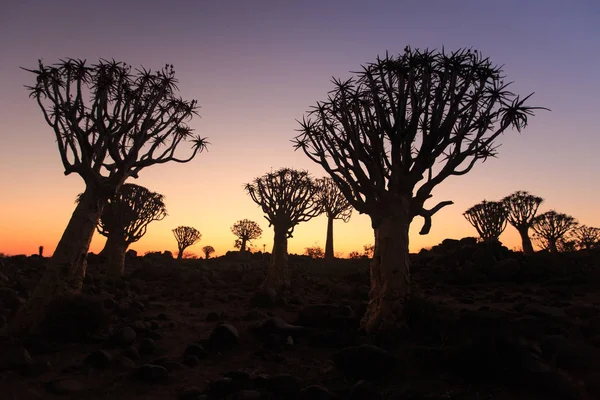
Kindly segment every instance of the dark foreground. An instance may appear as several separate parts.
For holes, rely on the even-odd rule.
[[[237,260],[232,256],[209,260],[184,260],[180,263],[161,256],[128,259],[128,275],[122,282],[105,280],[92,256],[83,297],[76,303],[57,303],[48,313],[44,337],[2,339],[0,346],[0,398],[14,400],[55,398],[76,399],[527,399],[600,399],[600,255],[599,251],[557,255],[539,254],[529,258],[500,248],[491,249],[467,243],[449,242],[414,258],[414,292],[405,331],[391,339],[372,339],[358,333],[358,324],[368,297],[368,260],[337,260],[330,265],[300,257],[290,257],[294,285],[282,298],[254,295],[266,271],[266,259]],[[40,277],[44,261],[36,257],[5,258],[0,268],[0,325],[24,302]]]

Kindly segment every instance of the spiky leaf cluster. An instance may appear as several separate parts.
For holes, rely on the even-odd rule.
[[[102,188],[107,179],[111,183],[123,181],[128,177],[137,177],[140,170],[151,165],[172,161],[185,163],[207,147],[206,139],[193,135],[193,129],[187,124],[197,112],[197,100],[186,101],[177,96],[177,82],[172,64],[154,72],[143,68],[134,70],[127,64],[115,61],[101,60],[95,64],[88,64],[86,60],[66,59],[52,65],[46,65],[40,59],[37,69],[25,69],[37,76],[35,85],[27,87],[31,97],[36,99],[46,121],[54,130],[65,174],[78,173],[88,182]],[[186,157],[180,158],[175,155],[178,144],[191,141],[193,151]]]
[[[525,191],[518,191],[506,197],[502,201],[505,205],[508,211],[507,219],[509,223],[517,229],[521,229],[526,227],[530,227],[540,205],[544,200],[540,197],[532,195]]]
[[[321,210],[316,197],[318,188],[307,171],[286,168],[282,168],[276,171],[266,174],[245,185],[245,189],[255,203],[261,207],[269,224],[281,229],[285,229],[287,237],[291,237],[295,226],[299,223],[307,221],[320,214]]]
[[[167,214],[163,195],[151,191],[141,186],[127,183],[122,185],[117,194],[110,198],[104,208],[101,217],[98,222],[97,229],[100,234],[107,237],[114,233],[119,233],[125,240],[128,244],[135,242],[145,235],[149,223],[153,221],[158,221],[164,219]]]
[[[475,205],[464,212],[463,214],[469,223],[475,227],[480,236],[483,241],[496,241],[507,226],[507,218],[508,212],[503,202],[489,201],[484,201]]]
[[[256,222],[246,219],[237,221],[231,228],[231,232],[240,240],[236,240],[236,248],[241,247],[241,243],[250,244],[250,241],[260,238],[262,234],[262,228]]]
[[[577,220],[572,216],[562,213],[558,213],[553,209],[535,217],[533,223],[532,228],[535,233],[535,238],[542,247],[551,251],[557,251],[557,243],[561,239],[578,225]]]
[[[201,239],[202,235],[198,230],[192,227],[186,226],[180,226],[172,230],[172,231],[177,241],[178,245],[180,249],[184,249],[194,244]]]
[[[600,228],[592,227],[585,225],[583,225],[573,230],[573,235],[578,247],[581,249],[589,249],[597,247],[600,245]]]
[[[360,212],[370,215],[375,225],[381,213],[388,212],[381,207],[382,201],[387,203],[398,196],[411,196],[411,213],[426,218],[421,234],[429,233],[432,215],[451,201],[442,202],[428,211],[422,206],[430,196],[433,188],[449,176],[467,174],[477,161],[483,161],[496,154],[495,140],[510,127],[520,130],[526,126],[535,107],[524,105],[531,95],[522,98],[508,90],[510,83],[505,82],[502,70],[479,52],[463,49],[448,54],[444,51],[407,49],[396,57],[388,55],[365,67],[348,80],[333,79],[334,88],[325,101],[319,102],[300,122],[300,133],[294,140],[296,149],[302,149],[311,160],[321,165],[332,178],[353,207]],[[414,196],[413,191],[418,183],[424,180]]]
[[[317,196],[317,200],[322,209],[322,212],[325,213],[328,218],[344,220],[344,222],[348,222],[352,214],[352,207],[344,195],[336,185],[334,180],[330,176],[315,180],[318,188]]]

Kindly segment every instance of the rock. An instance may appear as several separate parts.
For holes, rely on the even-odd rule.
[[[546,306],[538,304],[533,303],[529,303],[525,305],[522,311],[525,314],[562,321],[568,320],[569,319],[566,313],[563,309],[554,307]]]
[[[383,396],[372,383],[361,380],[356,383],[352,388],[348,396],[349,400],[382,400]]]
[[[183,364],[189,367],[194,367],[199,365],[200,363],[200,358],[194,355],[185,355],[183,359]]]
[[[10,310],[14,311],[21,307],[25,302],[25,300],[21,298],[15,290],[8,288],[4,287],[0,287],[0,303],[1,303]]]
[[[270,308],[274,307],[277,303],[277,292],[271,288],[267,288],[266,290],[257,292],[250,298],[250,303],[252,307],[263,308]]]
[[[295,398],[299,393],[302,388],[303,384],[302,380],[294,375],[286,374],[280,374],[278,375],[274,375],[269,378],[266,383],[266,388],[269,392],[273,393],[276,397],[281,396],[281,398]]]
[[[104,308],[105,308],[109,310],[113,310],[117,307],[117,303],[111,298],[106,298],[105,300],[104,298],[103,304]]]
[[[207,322],[215,322],[220,320],[220,318],[219,314],[213,311],[214,312],[209,312],[205,318]]]
[[[217,398],[223,398],[235,392],[236,387],[235,387],[233,379],[226,377],[221,378],[217,379],[210,382],[208,390],[208,394]]]
[[[261,400],[265,398],[262,394],[261,392],[254,390],[241,390],[233,395],[232,398],[234,400]]]
[[[76,393],[81,391],[85,389],[85,385],[81,382],[77,380],[73,379],[58,379],[45,383],[45,387],[48,392],[54,394],[59,395]]]
[[[359,321],[355,312],[350,306],[346,305],[320,304],[305,306],[298,315],[297,324],[299,325],[312,327],[338,329],[357,329]]]
[[[193,386],[185,389],[178,395],[178,400],[199,400],[208,397],[204,395],[202,390],[197,387]]]
[[[210,335],[209,339],[209,343],[212,348],[219,350],[227,350],[237,346],[239,343],[239,334],[236,328],[232,325],[228,323],[222,323],[213,329]]]
[[[368,344],[364,344],[359,346],[347,347],[341,350],[333,355],[333,360],[336,366],[346,377],[356,380],[375,380],[381,378],[390,374],[397,365],[398,361],[392,354],[385,350],[376,346]]]
[[[129,346],[124,350],[123,354],[130,358],[134,360],[136,360],[140,359],[140,355],[138,349],[134,346]]]
[[[282,319],[278,317],[270,317],[262,322],[256,331],[262,336],[267,336],[273,334],[279,334],[285,336],[298,336],[305,333],[307,331],[305,327],[290,324]]]
[[[560,335],[546,335],[541,341],[540,346],[542,353],[547,360],[554,360],[557,366],[567,370],[575,370],[586,371],[600,369],[600,350],[582,343],[578,343]]]
[[[249,373],[245,371],[231,371],[224,374],[224,376],[233,379],[233,384],[237,390],[248,388],[251,381],[251,378]]]
[[[0,357],[0,370],[5,369],[9,369],[13,368],[20,369],[26,367],[34,363],[29,352],[26,348],[22,347],[18,347],[14,348],[10,347],[7,352]]]
[[[144,338],[139,344],[139,353],[142,354],[150,354],[154,353],[157,347],[157,346],[154,340],[150,338]]]
[[[299,400],[332,400],[338,397],[325,388],[317,385],[313,385],[305,388],[300,391]]]
[[[99,368],[105,368],[109,366],[113,361],[113,357],[108,351],[104,350],[97,350],[88,355],[89,356],[85,359],[85,363],[93,366]]]
[[[207,352],[202,345],[195,343],[191,343],[193,344],[188,345],[185,350],[184,352],[184,356],[190,355],[198,357],[200,359],[204,358],[208,354]]]
[[[130,345],[135,342],[137,335],[134,329],[128,326],[124,327],[121,331],[116,334],[115,339],[116,342],[125,347]]]
[[[149,364],[143,364],[136,372],[136,378],[141,381],[149,384],[156,383],[164,382],[168,380],[168,370],[164,366]]]

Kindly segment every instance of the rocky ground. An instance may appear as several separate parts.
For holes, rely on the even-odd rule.
[[[357,327],[368,297],[368,260],[338,260],[330,264],[301,257],[290,257],[293,287],[281,297],[274,293],[256,295],[256,289],[265,275],[267,261],[260,256],[243,260],[235,254],[211,260],[176,260],[158,255],[128,259],[127,278],[115,282],[104,278],[96,258],[92,256],[82,298],[54,303],[43,325],[43,336],[0,340],[0,398],[14,400],[54,398],[91,399],[515,399],[600,399],[600,251],[526,257],[498,246],[490,248],[467,239],[459,241],[448,240],[428,251],[413,256],[414,293],[407,315],[407,329],[393,338],[369,338],[359,333]],[[0,326],[26,301],[44,269],[43,258],[18,256],[0,260]]]

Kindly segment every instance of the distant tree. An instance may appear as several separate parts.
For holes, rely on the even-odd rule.
[[[569,252],[573,252],[577,250],[577,242],[571,231],[570,233],[565,234],[562,238],[558,239],[557,244],[556,242],[558,252],[564,253]]]
[[[109,199],[97,224],[98,233],[108,238],[100,254],[104,255],[108,262],[108,275],[114,277],[122,277],[124,273],[125,255],[129,246],[133,243],[139,241],[146,233],[148,224],[154,221],[159,221],[165,218],[167,213],[163,195],[151,191],[139,185],[126,183],[122,185],[117,193]],[[81,198],[82,193],[78,197],[78,202]]]
[[[202,250],[205,256],[205,259],[209,259],[211,255],[211,254],[215,252],[215,250],[212,246],[208,245],[203,247]]]
[[[199,257],[196,253],[192,252],[184,251],[182,257],[182,259],[196,260],[200,258]]]
[[[365,254],[362,254],[357,251],[353,251],[349,253],[348,258],[351,259],[358,259],[365,258],[364,255]]]
[[[475,205],[464,212],[463,215],[471,225],[475,227],[483,242],[495,242],[499,241],[499,237],[506,227],[508,211],[503,202],[489,201],[484,201]]]
[[[364,256],[368,258],[372,258],[373,257],[374,249],[374,245],[368,245],[368,244],[363,246],[364,252],[363,251]]]
[[[540,247],[554,253],[558,252],[558,243],[563,237],[578,225],[577,221],[574,217],[551,210],[535,217],[533,223],[532,228],[535,233],[536,240],[540,243]]]
[[[345,81],[334,78],[334,87],[324,102],[319,102],[309,114],[300,121],[301,132],[295,139],[296,148],[302,149],[311,160],[321,165],[333,179],[353,208],[370,216],[375,236],[375,248],[371,266],[371,286],[369,304],[360,326],[370,333],[395,330],[403,325],[403,311],[410,295],[409,228],[414,216],[420,216],[426,220],[420,234],[427,234],[431,228],[431,216],[452,201],[443,201],[427,211],[423,205],[432,195],[432,189],[450,176],[467,174],[476,163],[496,154],[496,139],[511,127],[520,130],[525,127],[535,108],[524,105],[530,96],[522,99],[507,90],[509,83],[505,83],[501,68],[494,65],[477,51],[461,50],[452,53],[414,50],[407,46],[404,53],[396,57],[387,55],[364,67],[356,76]]]
[[[28,89],[40,108],[47,123],[52,127],[66,175],[77,173],[85,181],[85,190],[47,266],[44,275],[27,303],[11,321],[7,329],[11,333],[35,330],[45,312],[47,305],[55,298],[80,294],[86,272],[86,257],[93,234],[105,204],[129,177],[137,178],[141,170],[156,164],[171,162],[187,163],[206,147],[207,143],[204,138],[192,137],[192,129],[186,124],[197,112],[197,100],[187,101],[177,96],[177,81],[171,64],[155,72],[142,68],[134,70],[123,62],[100,60],[97,64],[91,65],[82,60],[67,59],[53,65],[46,65],[40,60],[37,69],[24,69],[34,74],[35,82]],[[182,159],[176,156],[177,147],[186,142],[192,142],[192,153]]]
[[[243,219],[236,222],[231,228],[232,233],[238,238],[234,245],[235,248],[239,248],[241,252],[246,252],[246,245],[249,244],[253,240],[260,238],[262,234],[262,228],[255,222],[247,219]]]
[[[43,252],[44,248],[43,246],[39,246],[38,251],[38,255],[39,257],[43,257]]]
[[[274,227],[274,242],[271,259],[266,278],[261,287],[263,289],[269,288],[278,289],[289,286],[287,240],[292,237],[295,226],[302,222],[308,221],[320,213],[319,203],[315,200],[317,188],[313,180],[306,171],[301,171],[289,168],[283,168],[274,172],[268,173],[246,185],[245,189],[255,203],[261,207],[270,226]]]
[[[327,227],[325,251],[324,257],[327,259],[334,259],[333,233],[333,220],[340,219],[347,223],[352,213],[352,207],[336,185],[334,180],[328,177],[317,179],[316,182],[318,187],[317,200],[322,208],[322,212],[327,216]]]
[[[586,225],[583,225],[573,230],[574,239],[579,249],[589,250],[596,247],[600,244],[600,228],[590,227]]]
[[[320,258],[324,258],[325,254],[322,248],[319,246],[315,244],[314,246],[306,247],[305,250],[305,254],[309,256],[314,259]]]
[[[184,226],[180,226],[172,230],[178,244],[178,255],[177,259],[181,261],[185,249],[194,244],[200,240],[202,236],[200,232],[196,229],[192,227]]]
[[[540,197],[534,196],[525,191],[518,191],[506,197],[502,201],[505,205],[508,211],[507,219],[510,224],[517,229],[521,237],[522,243],[522,249],[524,254],[530,255],[534,253],[533,246],[529,234],[529,230],[533,223],[534,218],[540,205],[544,200]]]

